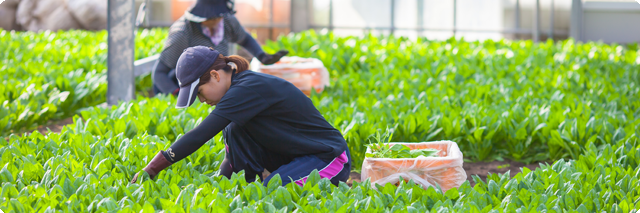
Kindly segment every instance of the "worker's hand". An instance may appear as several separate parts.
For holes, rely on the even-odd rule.
[[[268,54],[265,53],[259,56],[258,59],[262,64],[267,65],[273,64],[279,61],[281,58],[289,53],[287,50],[281,50],[276,53],[272,55]]]
[[[148,175],[150,179],[154,179],[157,175],[158,173],[173,164],[165,158],[162,153],[163,152],[159,152],[149,163],[142,171],[135,174],[131,181],[131,183],[135,183],[138,179],[138,178],[143,176],[143,172],[148,174]]]
[[[143,170],[144,171],[137,172],[134,176],[131,181],[131,183],[133,183],[137,182],[138,179],[142,179],[141,180],[146,177],[146,178],[153,179],[147,172]]]

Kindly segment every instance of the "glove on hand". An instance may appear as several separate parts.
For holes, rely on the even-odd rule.
[[[289,53],[287,50],[281,50],[276,53],[272,55],[264,53],[257,57],[260,62],[265,65],[270,65],[275,63],[279,61],[281,58]]]
[[[149,175],[151,179],[155,178],[159,172],[173,164],[165,158],[162,153],[162,151],[160,151],[149,163],[143,170],[143,172],[145,172]],[[136,173],[131,181],[131,183],[135,183],[140,175],[142,174],[139,172],[137,173]]]

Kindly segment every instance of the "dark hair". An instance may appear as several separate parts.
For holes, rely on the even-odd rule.
[[[200,82],[198,86],[202,85],[210,81],[211,77],[210,70],[219,70],[221,69],[228,73],[233,73],[231,72],[239,73],[248,70],[249,66],[249,62],[242,57],[237,55],[233,55],[226,57],[220,54],[216,60],[211,67],[209,67],[208,71],[200,77]],[[234,66],[230,65],[230,62],[236,65]]]

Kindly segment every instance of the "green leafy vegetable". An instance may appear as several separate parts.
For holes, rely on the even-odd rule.
[[[524,168],[512,178],[510,174],[490,174],[485,182],[474,175],[475,187],[465,182],[461,187],[444,192],[437,187],[424,188],[410,180],[399,183],[373,186],[366,180],[347,186],[344,182],[336,187],[317,173],[311,174],[303,187],[293,184],[279,186],[284,177],[274,177],[266,187],[259,183],[246,183],[243,172],[236,173],[229,179],[217,175],[219,164],[225,156],[222,138],[219,134],[193,154],[160,173],[155,181],[145,179],[130,185],[131,176],[146,165],[152,156],[198,124],[213,109],[203,104],[177,111],[174,97],[143,98],[107,108],[91,107],[81,111],[74,124],[64,127],[61,133],[12,135],[0,138],[0,209],[5,212],[334,212],[632,212],[640,210],[640,139],[640,71],[640,55],[636,46],[625,47],[600,43],[576,43],[572,40],[558,42],[534,43],[530,41],[466,41],[454,38],[444,41],[368,35],[361,37],[337,37],[330,33],[308,31],[283,37],[264,48],[268,51],[286,47],[294,55],[320,58],[330,70],[333,78],[332,87],[310,97],[325,118],[344,133],[352,155],[355,170],[361,165],[368,144],[402,141],[415,142],[441,140],[455,140],[467,158],[475,161],[506,157],[519,161],[556,160],[552,165],[544,164],[534,171]],[[14,50],[28,48],[39,54],[44,47],[56,54],[55,49],[34,41],[51,39],[53,48],[64,33],[24,34],[2,31],[0,54],[3,82],[0,92],[3,107],[0,111],[0,128],[13,129],[57,116],[58,109],[85,107],[104,97],[100,66],[88,59],[63,60],[67,54],[53,58],[28,53],[16,55]],[[71,70],[55,77],[47,77],[49,70]],[[88,40],[79,39],[76,43],[95,44]],[[91,68],[78,71],[72,67],[86,66]],[[73,47],[82,53],[87,47]],[[5,42],[16,39],[22,42]]]
[[[160,99],[145,99],[104,110],[106,120],[102,135],[84,131],[92,122],[76,120],[76,124],[64,128],[62,133],[12,135],[6,140],[0,140],[0,181],[2,185],[0,197],[0,208],[5,212],[27,212],[51,210],[80,212],[85,211],[118,211],[129,212],[152,211],[187,211],[196,212],[221,211],[225,212],[242,211],[313,211],[336,212],[343,210],[358,212],[411,210],[420,212],[433,211],[465,212],[482,211],[512,211],[516,212],[565,211],[601,212],[616,209],[627,212],[637,209],[639,196],[636,187],[640,182],[640,142],[637,137],[598,147],[591,145],[575,160],[560,160],[551,165],[544,164],[533,172],[525,168],[512,178],[510,174],[491,174],[485,182],[476,177],[477,186],[471,187],[468,182],[458,188],[443,192],[433,187],[426,189],[410,180],[401,182],[396,186],[392,184],[372,186],[369,181],[356,182],[350,187],[343,183],[336,187],[331,184],[328,179],[320,179],[318,173],[311,174],[303,187],[293,184],[279,186],[283,179],[277,175],[266,187],[259,183],[246,183],[243,172],[237,173],[229,179],[217,175],[218,164],[224,157],[224,146],[219,135],[192,155],[161,172],[155,181],[144,179],[137,183],[129,184],[132,174],[142,169],[158,149],[166,148],[172,142],[163,138],[146,134],[152,126],[140,127],[128,126],[121,128],[111,119],[117,119],[123,109],[135,114],[147,108],[138,105],[165,103],[169,105],[176,103],[172,97],[160,97]],[[185,113],[198,117],[207,115],[206,104],[196,104],[194,110]],[[181,123],[193,118],[186,116],[168,116],[164,121]],[[125,134],[135,128],[139,131],[130,137]],[[166,113],[174,108],[167,107],[159,113]]]
[[[2,85],[0,92],[0,135],[4,136],[14,132],[33,129],[36,125],[43,124],[52,119],[62,119],[73,116],[80,109],[100,104],[106,101],[106,85],[107,31],[92,32],[75,30],[63,32],[43,32],[39,33],[7,31],[0,29],[0,76]],[[138,32],[136,39],[136,60],[159,53],[162,49],[167,33],[167,29],[146,29]],[[151,86],[150,75],[137,77],[137,91],[147,91]]]
[[[434,149],[424,149],[412,150],[408,147],[404,145],[400,144],[393,144],[395,145],[387,144],[372,144],[368,146],[370,147],[372,153],[366,153],[366,157],[381,158],[416,158],[420,156],[427,157],[438,157],[437,153],[440,150]]]
[[[395,126],[392,141],[413,142],[447,140],[456,141],[467,159],[474,161],[488,161],[505,158],[525,163],[563,159],[576,159],[591,144],[598,146],[628,140],[640,125],[640,55],[637,46],[594,42],[582,43],[572,40],[539,42],[499,40],[469,41],[453,38],[443,41],[367,34],[363,36],[337,36],[331,33],[311,30],[281,37],[278,41],[268,42],[263,49],[268,52],[284,49],[290,50],[290,55],[319,58],[331,73],[332,86],[311,97],[315,105],[332,124],[342,131],[351,149],[355,165],[360,165],[364,157],[367,139],[389,126]]]

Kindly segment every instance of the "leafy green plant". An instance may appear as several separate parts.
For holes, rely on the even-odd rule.
[[[372,151],[369,153],[365,153],[365,157],[382,158],[416,158],[420,156],[427,157],[437,157],[437,152],[440,150],[432,149],[426,149],[412,150],[408,147],[404,145],[400,144],[396,144],[392,145],[388,143],[393,135],[393,130],[388,128],[385,133],[376,132],[375,136],[373,136],[369,139],[370,143],[366,146]],[[395,125],[394,129],[398,127]]]
[[[87,132],[104,137],[108,137],[115,132],[129,138],[135,137],[139,133],[145,133],[165,138],[170,141],[176,140],[179,136],[184,134],[189,130],[194,128],[214,109],[210,106],[197,101],[190,108],[180,109],[175,108],[175,97],[171,95],[165,95],[161,94],[152,98],[142,98],[137,101],[130,102],[105,108],[99,107],[94,107],[88,108],[80,112],[82,120],[77,117],[76,122],[68,127],[75,128],[80,124],[83,132]],[[112,131],[105,131],[110,128]]]
[[[0,30],[0,74],[2,86],[0,90],[0,135],[7,135],[13,132],[32,129],[37,125],[43,124],[52,119],[61,119],[73,116],[81,108],[92,106],[105,102],[107,85],[106,80],[107,31],[92,32],[75,30],[63,32],[20,32]],[[136,39],[136,59],[159,53],[163,45],[163,41],[167,34],[167,29],[146,29],[138,32]],[[150,75],[138,77],[136,81],[138,90],[146,90],[151,87]]]
[[[364,159],[367,139],[384,127],[397,125],[392,140],[410,142],[449,140],[457,142],[468,161],[483,161],[507,159],[527,163],[540,161],[577,158],[591,144],[599,146],[630,138],[640,124],[640,55],[637,48],[596,42],[580,43],[573,40],[540,42],[499,40],[469,41],[453,38],[442,42],[420,38],[412,40],[402,37],[369,35],[340,37],[328,32],[318,32],[312,30],[282,37],[278,41],[268,42],[264,48],[268,53],[285,48],[293,55],[319,58],[331,73],[332,86],[311,97],[315,105],[331,123],[342,131],[351,149],[356,166]]]
[[[224,156],[224,146],[219,135],[192,155],[161,172],[154,181],[146,179],[130,184],[130,178],[145,165],[158,150],[168,147],[171,141],[161,137],[147,134],[152,126],[141,128],[110,121],[137,111],[147,112],[146,104],[173,105],[176,101],[169,96],[157,99],[144,99],[106,109],[97,108],[104,113],[91,115],[104,118],[103,134],[95,134],[88,130],[93,122],[76,119],[75,125],[66,126],[61,133],[12,135],[7,138],[0,138],[0,180],[1,184],[0,207],[4,212],[38,212],[43,211],[98,212],[107,211],[130,212],[154,212],[158,211],[177,212],[261,212],[309,212],[313,211],[332,212],[350,211],[355,212],[435,212],[439,211],[460,212],[538,212],[547,211],[602,212],[632,212],[640,209],[639,195],[636,187],[640,182],[640,142],[636,136],[599,147],[591,144],[574,160],[559,160],[551,165],[545,164],[533,171],[526,168],[512,178],[510,174],[492,174],[484,181],[475,176],[476,185],[472,188],[468,182],[444,193],[437,186],[426,189],[410,180],[401,182],[396,186],[392,184],[372,186],[369,181],[355,182],[351,187],[344,183],[334,186],[326,179],[321,179],[317,171],[309,176],[305,185],[289,184],[281,187],[281,177],[276,176],[265,187],[261,182],[247,183],[242,172],[235,174],[229,179],[217,175],[218,164]],[[191,116],[206,116],[205,104],[196,104],[197,115],[190,111]],[[176,119],[193,119],[188,116],[168,116],[166,122],[172,122]],[[132,136],[126,136],[131,129],[138,131]],[[147,115],[159,120],[161,115]]]
[[[283,48],[290,50],[292,55],[320,58],[331,72],[333,86],[311,97],[315,105],[332,124],[342,131],[349,145],[356,166],[364,159],[367,139],[384,127],[397,125],[393,140],[411,142],[439,140],[456,141],[468,160],[479,161],[506,158],[527,163],[539,161],[576,158],[591,142],[598,146],[629,138],[640,123],[638,112],[640,101],[636,94],[640,91],[638,49],[600,43],[577,43],[572,41],[533,43],[529,41],[465,41],[461,39],[434,41],[423,38],[412,40],[406,38],[368,35],[339,37],[329,33],[319,33],[312,30],[279,38],[278,42],[270,42],[264,47],[268,52]],[[48,120],[67,117],[77,113],[79,109],[103,102],[106,90],[104,72],[104,49],[102,43],[92,46],[100,48],[92,57],[100,56],[97,64],[88,59],[73,60],[70,52],[91,53],[89,45],[59,45],[69,43],[89,43],[99,41],[90,33],[75,31],[71,33],[19,33],[3,31],[0,45],[8,45],[2,50],[17,49],[30,49],[48,54],[18,56],[12,51],[0,52],[5,87],[0,87],[0,99],[3,106],[0,110],[0,131],[5,135],[17,129],[29,129]],[[166,31],[142,31],[140,37],[148,36],[137,50],[159,51],[162,45],[160,41]],[[78,67],[82,68],[55,78],[34,76],[48,76],[49,70],[73,70]],[[25,76],[36,79],[19,85],[11,83]],[[139,89],[144,90],[150,82],[148,77],[140,80]],[[99,32],[97,37],[104,36],[104,32]]]
[[[371,153],[366,153],[365,155],[366,157],[381,158],[416,158],[420,156],[425,157],[438,157],[437,153],[440,151],[436,149],[416,149],[412,150],[408,147],[404,145],[400,144],[393,144],[395,145],[387,144],[372,144],[368,146],[371,150]]]
[[[410,141],[453,140],[459,145],[466,157],[474,161],[508,158],[522,162],[552,159],[557,161],[551,165],[545,164],[533,171],[526,168],[512,178],[510,174],[491,174],[485,182],[475,175],[473,188],[468,182],[444,193],[437,186],[425,189],[411,181],[401,181],[397,186],[390,184],[373,186],[366,180],[350,187],[343,183],[336,187],[314,172],[303,187],[293,184],[281,186],[281,177],[274,178],[266,187],[259,183],[247,183],[241,172],[229,179],[217,176],[217,169],[224,156],[222,138],[219,134],[191,156],[161,172],[155,181],[145,179],[133,184],[128,183],[133,174],[145,166],[153,155],[199,123],[213,109],[203,104],[177,111],[174,97],[145,98],[107,108],[91,107],[81,111],[74,124],[64,127],[61,133],[12,135],[0,138],[0,207],[5,212],[157,212],[452,212],[634,212],[640,209],[640,196],[637,187],[640,183],[640,143],[639,56],[638,49],[600,43],[576,43],[572,41],[534,43],[530,41],[465,41],[457,38],[444,41],[368,35],[361,37],[337,37],[330,33],[309,31],[287,36],[265,46],[266,51],[287,48],[295,55],[320,58],[331,71],[332,87],[311,96],[312,101],[329,122],[342,131],[352,152],[354,169],[360,166],[368,144],[393,141]],[[56,97],[50,107],[67,101],[76,107],[76,98],[63,98],[68,90],[53,90],[63,84],[57,86],[33,87],[23,100],[29,100],[28,96],[52,93]],[[0,86],[7,107],[23,93]],[[0,111],[0,116],[20,114],[24,111]],[[77,70],[68,76],[76,77],[89,75]],[[0,48],[4,57],[10,48]],[[3,60],[2,76],[8,70]],[[36,116],[25,112],[23,119]]]

